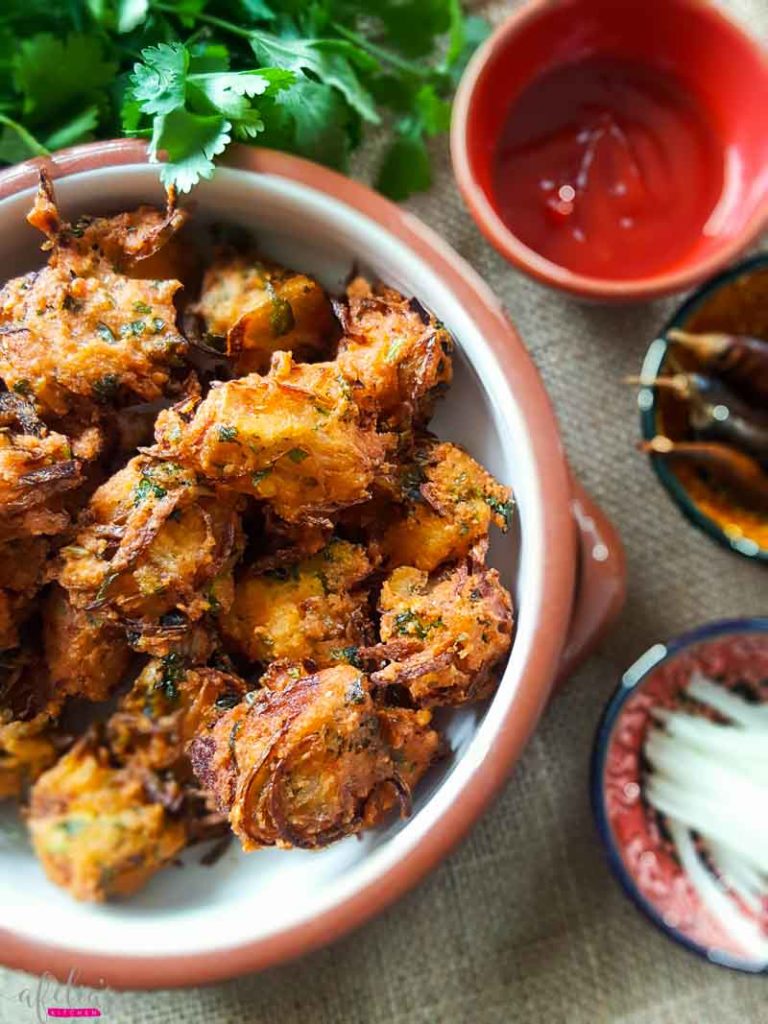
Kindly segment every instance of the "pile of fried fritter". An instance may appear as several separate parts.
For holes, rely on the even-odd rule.
[[[440,441],[426,431],[435,400],[452,381],[452,341],[444,326],[417,301],[356,276],[342,298],[330,298],[315,279],[258,258],[251,240],[196,238],[171,193],[166,210],[144,207],[114,216],[62,221],[49,180],[44,175],[29,221],[46,235],[47,266],[5,283],[0,304],[0,796],[20,800],[36,852],[50,878],[78,899],[98,901],[131,894],[191,843],[236,835],[246,851],[266,846],[316,848],[379,823],[395,807],[408,814],[413,787],[446,748],[432,722],[433,709],[487,698],[493,691],[514,632],[511,598],[485,560],[490,527],[509,528],[512,495],[457,445]]]

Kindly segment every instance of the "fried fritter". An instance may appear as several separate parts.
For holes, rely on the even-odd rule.
[[[23,722],[10,719],[4,722],[0,711],[0,799],[17,798],[48,768],[56,761],[58,755],[55,740],[52,732],[53,720],[46,714]]]
[[[61,700],[53,694],[43,665],[25,651],[17,650],[4,654],[0,663],[0,800],[12,797],[20,797],[31,783],[57,759],[58,751],[55,724],[61,708]]]
[[[358,587],[373,569],[363,547],[339,540],[334,540],[318,553],[307,559],[263,572],[248,570],[236,581],[235,599],[229,611],[220,617],[221,632],[251,661],[265,663],[278,659],[311,659],[319,668],[353,658],[356,648],[369,642],[372,627],[367,615],[368,595]]]
[[[150,661],[140,674],[107,723],[107,736],[113,756],[122,763],[157,772],[173,768],[176,781],[186,781],[190,776],[185,749],[196,733],[212,725],[229,709],[239,703],[246,691],[246,685],[235,675],[203,667],[187,667],[180,655],[170,654],[164,658]]]
[[[141,649],[141,632],[162,625],[167,615],[176,633],[208,612],[226,609],[233,599],[232,569],[243,548],[237,497],[217,495],[214,490],[198,484],[195,473],[177,463],[155,460],[145,455],[133,459],[94,493],[72,544],[62,549],[56,575],[75,606],[121,622],[136,635],[136,645]]]
[[[46,236],[48,240],[42,248],[52,250],[52,263],[66,262],[77,274],[85,273],[106,263],[118,273],[138,268],[144,260],[154,256],[172,239],[187,220],[187,213],[177,208],[175,190],[168,190],[166,211],[147,205],[106,217],[82,216],[73,224],[62,221],[57,206],[52,182],[45,171],[41,171],[40,182],[34,205],[27,218],[28,222]]]
[[[125,639],[124,632],[98,614],[74,607],[63,589],[54,585],[46,597],[43,608],[43,640],[46,661],[52,684],[60,697],[79,697],[91,701],[106,700],[123,679],[131,661],[132,653]]]
[[[21,397],[7,392],[0,395],[0,566],[0,651],[15,647],[19,642],[18,630],[31,608],[35,594],[44,581],[44,570],[50,547],[50,538],[62,533],[70,524],[70,498],[83,482],[82,461],[74,455],[70,441],[66,436],[51,431],[39,420],[32,405]],[[87,452],[86,438],[82,451]]]
[[[0,563],[2,570],[0,592],[0,652],[16,647],[19,643],[19,629],[31,610],[35,596],[42,583],[49,549],[49,540],[44,537],[26,537],[0,543]]]
[[[393,439],[362,423],[349,388],[334,364],[296,364],[288,353],[278,353],[267,376],[254,375],[212,386],[205,399],[195,406],[194,401],[159,414],[157,428],[158,454],[191,466],[206,479],[266,501],[280,517],[289,522],[310,521],[366,499],[376,472],[383,472]]]
[[[172,370],[183,363],[188,344],[176,328],[175,294],[182,285],[176,280],[142,280],[126,276],[121,270],[157,250],[185,218],[171,206],[165,215],[145,207],[113,218],[84,219],[72,226],[60,222],[50,182],[43,178],[37,200],[28,220],[49,235],[50,260],[48,266],[7,282],[0,294],[0,375],[9,389],[31,397],[43,412],[58,415],[123,400],[130,395],[148,401],[161,397],[170,387]]]
[[[187,830],[183,820],[172,815],[161,802],[148,794],[141,774],[129,768],[114,766],[108,749],[90,738],[85,738],[38,779],[32,790],[28,824],[34,849],[51,881],[67,890],[78,900],[101,902],[109,898],[129,896],[143,886],[151,876],[181,852],[187,842]]]
[[[410,786],[426,768],[439,745],[437,735],[418,712],[411,712],[412,736],[404,719],[397,724],[397,746],[392,748],[393,724],[388,716],[384,726],[371,696],[368,679],[350,665],[340,665],[300,679],[282,690],[257,693],[252,701],[243,702],[224,715],[212,729],[200,733],[190,746],[190,760],[201,783],[214,794],[220,809],[228,811],[230,823],[246,851],[266,846],[318,848],[376,823],[395,797],[406,811],[409,807]],[[407,748],[410,754],[404,771],[398,762]]]
[[[379,653],[390,662],[371,677],[378,685],[399,684],[406,687],[415,703],[424,707],[460,704],[490,696],[497,683],[497,668],[511,646],[513,615],[510,595],[501,584],[496,570],[465,563],[431,580],[425,572],[411,567],[400,567],[385,581],[380,598],[382,648]]]
[[[401,512],[385,530],[380,541],[380,549],[388,567],[412,566],[430,573],[442,564],[464,558],[476,544],[486,538],[492,523],[506,532],[511,522],[514,505],[509,489],[500,484],[466,452],[456,445],[425,438],[416,449],[414,460],[403,467],[399,482],[402,501]]]
[[[63,531],[69,524],[69,517],[60,500],[62,494],[82,484],[82,462],[74,456],[70,440],[64,435],[49,431],[37,417],[34,409],[24,398],[4,392],[0,397],[0,542],[18,538],[54,535]]]
[[[429,710],[379,706],[377,712],[381,734],[404,785],[410,793],[428,769],[443,754],[443,742],[431,724],[432,714]],[[376,824],[397,802],[400,793],[391,785],[387,787],[381,787],[371,801],[368,811],[368,819]]]
[[[299,360],[316,358],[325,352],[337,326],[330,303],[321,285],[310,277],[248,256],[227,252],[220,255],[205,271],[199,301],[190,308],[201,320],[204,336],[235,359],[236,375],[267,371],[275,351],[293,352]]]
[[[352,384],[355,400],[363,411],[375,415],[385,429],[404,430],[426,422],[431,415],[435,398],[448,387],[452,378],[452,339],[444,327],[414,299],[407,299],[393,289],[382,286],[372,287],[365,279],[358,277],[349,285],[346,301],[334,304],[343,330],[337,357],[339,371]]]
[[[184,748],[197,730],[209,728],[244,696],[246,686],[234,676],[206,668],[186,668],[174,654],[162,660],[149,662],[107,723],[103,736],[87,737],[39,779],[32,792],[29,825],[34,846],[50,879],[82,900],[101,901],[134,893],[193,840],[222,832],[223,818],[212,811],[194,779]]]

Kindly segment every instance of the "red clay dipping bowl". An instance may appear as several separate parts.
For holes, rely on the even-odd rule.
[[[496,30],[470,61],[456,96],[451,133],[452,160],[458,185],[474,218],[484,235],[509,261],[536,279],[585,299],[612,302],[646,299],[686,289],[723,267],[755,239],[768,220],[768,58],[760,45],[715,9],[700,0],[668,0],[650,5],[644,0],[534,0],[517,11]],[[547,259],[522,242],[501,219],[492,186],[496,145],[513,103],[534,78],[554,67],[597,54],[632,61],[673,74],[699,104],[723,149],[724,186],[721,199],[706,228],[681,259],[654,275],[625,279],[591,277],[574,272]]]

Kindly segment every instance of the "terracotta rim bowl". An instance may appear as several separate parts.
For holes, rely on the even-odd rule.
[[[585,299],[609,302],[637,301],[684,290],[725,266],[752,242],[768,222],[768,103],[768,57],[759,44],[704,0],[667,0],[650,10],[645,0],[530,0],[504,21],[474,55],[464,74],[455,99],[451,130],[451,153],[456,180],[471,213],[483,234],[508,261],[540,282]],[[651,276],[619,280],[580,275],[549,260],[524,244],[504,223],[496,210],[491,173],[496,141],[514,98],[542,71],[596,53],[624,57],[673,71],[701,101],[722,144],[726,180],[715,226],[677,265]]]
[[[249,192],[282,196],[298,237],[302,237],[303,208],[319,209],[318,223],[348,223],[391,255],[393,268],[406,259],[450,303],[465,327],[454,329],[460,346],[471,337],[475,361],[484,367],[482,385],[475,365],[473,378],[489,400],[496,434],[499,424],[518,424],[522,437],[505,436],[526,483],[525,513],[522,517],[520,563],[528,567],[533,587],[520,606],[518,638],[498,692],[471,736],[470,757],[457,755],[454,766],[428,801],[392,840],[385,839],[354,876],[354,883],[344,876],[318,913],[258,937],[242,937],[243,922],[230,919],[240,930],[225,935],[190,934],[190,925],[178,925],[190,951],[170,946],[151,952],[160,941],[150,921],[128,952],[125,945],[94,944],[92,926],[115,927],[89,910],[83,937],[46,932],[23,916],[0,934],[1,960],[8,966],[65,977],[74,969],[80,982],[126,988],[151,988],[199,984],[264,968],[336,939],[400,897],[457,844],[506,780],[536,724],[557,676],[569,672],[615,616],[623,602],[625,574],[620,542],[600,511],[570,478],[552,410],[539,377],[516,332],[487,286],[447,245],[412,216],[360,184],[304,160],[269,151],[234,146],[226,169],[190,197],[203,215],[206,194],[238,211],[248,202]],[[104,181],[110,204],[123,187],[120,179],[157,182],[143,143],[123,140],[76,147],[45,161],[63,196],[97,196]],[[0,218],[21,217],[35,186],[41,161],[32,161],[0,174]],[[252,218],[277,215],[250,203]],[[166,907],[157,927],[166,927],[169,911]],[[17,912],[27,915],[26,895]],[[441,788],[452,795],[440,802]]]

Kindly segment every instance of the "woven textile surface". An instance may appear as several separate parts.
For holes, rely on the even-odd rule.
[[[225,984],[182,991],[119,994],[110,1000],[104,1024],[549,1024],[768,1024],[768,982],[704,964],[657,933],[626,899],[604,865],[589,810],[587,784],[589,752],[599,712],[623,669],[651,643],[711,619],[768,611],[768,577],[764,568],[732,555],[686,524],[634,447],[638,426],[633,393],[621,380],[638,370],[643,352],[669,310],[669,302],[613,309],[577,304],[521,277],[483,241],[456,192],[444,142],[440,144],[433,191],[408,202],[408,207],[455,247],[503,299],[540,369],[559,416],[563,437],[575,471],[620,529],[627,550],[630,581],[626,610],[602,648],[574,677],[549,710],[500,798],[456,853],[405,899],[355,934],[299,962]],[[25,988],[34,990],[37,980],[16,972],[0,972],[0,1024],[25,1024],[38,1018],[18,998]],[[768,0],[731,0],[723,5],[753,32],[768,40]],[[486,13],[496,21],[512,6],[495,3]],[[73,1004],[88,1006],[87,991]]]

